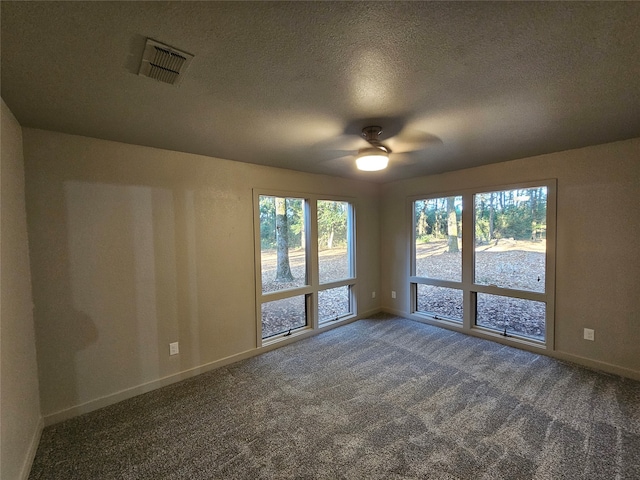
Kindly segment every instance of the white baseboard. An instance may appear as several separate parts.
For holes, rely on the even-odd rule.
[[[25,460],[26,479],[36,452],[43,426],[51,425],[82,414],[90,412],[179,381],[246,359],[343,325],[383,312],[418,321],[409,314],[392,308],[380,307],[363,313],[355,317],[326,326],[320,330],[311,330],[303,331],[285,340],[269,344],[259,348],[249,350],[146,383],[111,394],[47,415],[41,420],[38,428],[34,435],[27,462]],[[574,363],[592,369],[637,380],[640,380],[640,372],[610,364],[562,352],[527,348],[524,345],[524,349],[549,356],[559,360]],[[447,328],[446,325],[441,325],[436,322],[423,322],[440,327]],[[484,338],[484,336],[472,333],[473,336]],[[452,329],[465,334],[458,328]]]
[[[634,370],[603,362],[559,351],[549,352],[550,356],[562,361],[569,362],[595,370],[640,381],[640,372]]]
[[[403,317],[405,318],[409,318],[407,313],[402,311],[391,308],[385,307],[383,307],[379,310],[382,312]]]
[[[20,476],[20,480],[28,480],[29,475],[36,455],[37,450],[44,427],[44,421],[43,417],[40,417],[32,436],[31,440],[23,465]]]
[[[382,308],[376,308],[372,309],[359,315],[358,315],[357,319],[361,319],[373,316],[374,315],[383,312]]]
[[[474,331],[470,332],[462,330],[459,326],[450,326],[441,322],[424,318],[417,318],[408,313],[389,308],[383,307],[381,310],[385,312],[412,320],[442,328],[451,330],[504,344],[554,358],[561,361],[573,363],[587,368],[640,381],[640,372],[638,371],[600,361],[591,359],[560,351],[539,348],[525,344],[519,345],[515,345],[511,342],[506,341],[499,337],[493,338],[489,335]]]
[[[318,330],[306,330],[293,334],[288,338],[257,348],[249,350],[171,375],[129,388],[77,405],[44,416],[44,425],[48,426],[119,402],[136,396],[192,377],[269,351],[344,325],[380,312],[382,309],[374,309],[353,317],[324,326]]]
[[[263,352],[261,349],[253,349],[227,357],[190,369],[129,388],[68,408],[49,414],[44,417],[44,423],[47,426],[108,406],[133,397],[189,378],[208,371],[245,359]]]

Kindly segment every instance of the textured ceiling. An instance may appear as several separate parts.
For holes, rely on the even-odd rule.
[[[275,2],[2,2],[2,96],[22,125],[247,162],[383,182],[640,136],[640,3],[434,2]],[[147,36],[196,55],[178,87],[136,75]],[[394,151],[389,169],[383,172],[359,172],[354,169],[352,151],[362,146],[355,134],[369,124],[380,124],[384,130],[382,137]]]

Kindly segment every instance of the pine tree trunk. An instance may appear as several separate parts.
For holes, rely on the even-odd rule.
[[[277,256],[277,263],[276,276],[275,280],[279,282],[290,282],[294,280],[290,267],[289,257],[288,230],[288,223],[286,213],[286,198],[276,197],[276,234]]]
[[[494,204],[494,193],[490,193],[489,214],[489,240],[491,240],[495,237],[494,228],[494,217],[495,213]]]
[[[417,228],[419,237],[423,237],[427,232],[427,224],[426,215],[424,211],[421,211],[419,215],[418,223]]]
[[[453,253],[459,252],[457,234],[457,221],[454,201],[454,197],[447,197],[447,212],[448,222],[447,227],[448,241],[448,252]]]

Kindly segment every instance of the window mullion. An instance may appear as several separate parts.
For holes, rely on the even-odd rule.
[[[288,298],[300,295],[307,295],[311,294],[314,290],[314,288],[310,286],[305,286],[292,289],[281,290],[262,294],[259,297],[262,303]]]
[[[409,277],[409,281],[413,283],[420,284],[430,285],[448,288],[461,289],[462,287],[462,283],[453,281],[433,279],[424,277],[417,277],[413,276]]]
[[[545,293],[499,287],[491,285],[486,286],[484,285],[474,285],[473,290],[479,293],[484,293],[493,295],[497,295],[514,298],[519,298],[543,302],[547,302],[548,295]]]
[[[462,286],[464,294],[463,297],[463,330],[470,330],[475,322],[475,294],[472,290],[473,280],[473,267],[475,263],[474,253],[475,249],[474,220],[473,194],[469,192],[462,194],[463,199],[462,220]]]
[[[349,203],[347,212],[348,216],[347,223],[347,237],[349,257],[349,261],[350,277],[355,279],[357,276],[356,247],[356,227],[355,208],[353,204]]]
[[[309,309],[309,325],[314,329],[318,329],[318,298],[317,293],[319,282],[318,245],[317,198],[310,198],[308,202],[308,207],[306,211],[308,230],[306,234],[308,277],[308,282],[313,291],[310,296]]]

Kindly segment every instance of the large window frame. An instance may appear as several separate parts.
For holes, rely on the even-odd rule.
[[[453,194],[436,194],[411,197],[410,206],[411,230],[410,237],[411,241],[410,252],[410,278],[411,312],[429,318],[440,321],[446,324],[460,325],[460,323],[454,319],[444,315],[430,314],[419,310],[418,301],[418,285],[427,285],[433,287],[457,290],[463,290],[464,268],[462,272],[462,278],[460,281],[431,277],[417,276],[417,263],[416,240],[415,236],[416,226],[414,211],[414,206],[417,201],[426,200],[443,199],[449,197],[462,197],[460,193]],[[462,208],[463,217],[461,223],[463,239],[464,239],[464,196],[462,199],[463,210]],[[465,311],[463,298],[463,312]],[[462,250],[464,254],[464,244]],[[461,262],[464,263],[464,257]]]
[[[438,325],[510,344],[522,344],[536,348],[553,350],[555,346],[554,330],[555,294],[555,266],[557,182],[554,178],[534,181],[502,185],[494,185],[411,196],[407,198],[409,217],[410,260],[408,281],[410,316],[417,320]],[[547,187],[545,274],[545,287],[544,292],[527,291],[475,283],[474,275],[475,267],[475,195],[487,192],[507,190],[535,188]],[[462,195],[462,280],[459,282],[416,276],[416,227],[414,207],[416,201]],[[477,305],[477,294],[487,294],[543,302],[545,306],[545,334],[542,340],[515,334],[505,335],[495,330],[476,325]],[[463,316],[461,323],[447,318],[418,310],[417,289],[420,284],[463,290]]]
[[[349,197],[255,188],[253,192],[254,222],[254,248],[256,315],[256,343],[258,347],[265,346],[313,331],[325,329],[357,317],[357,305],[356,224],[356,211],[355,200]],[[305,224],[304,239],[306,262],[307,285],[270,292],[262,292],[262,262],[260,208],[260,198],[264,196],[304,199],[304,220]],[[349,277],[323,283],[319,282],[318,211],[317,206],[319,201],[347,202],[347,229]],[[306,314],[306,325],[262,339],[262,304],[291,298],[304,294]],[[327,321],[320,322],[318,311],[318,293],[324,291],[341,287],[348,287],[349,311]]]

